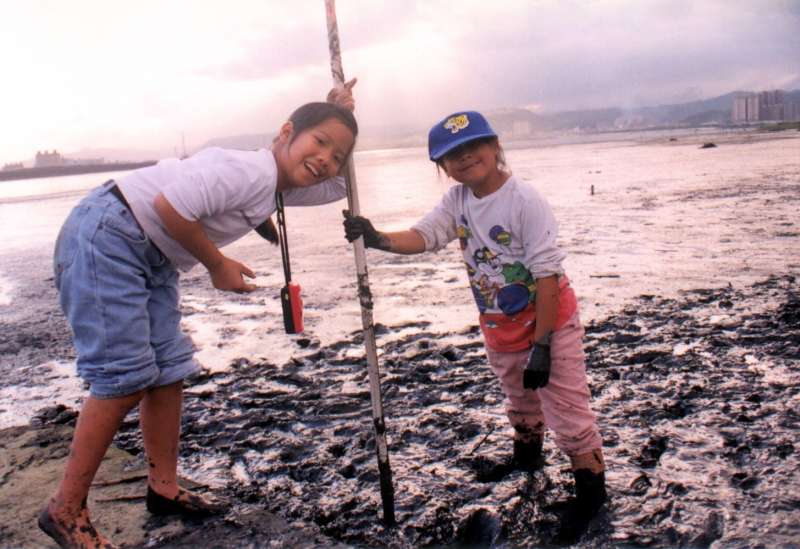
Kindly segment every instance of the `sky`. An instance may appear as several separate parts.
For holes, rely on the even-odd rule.
[[[338,0],[337,11],[345,76],[360,79],[356,87],[357,115],[363,129],[428,127],[453,110],[525,107],[541,113],[588,108],[648,106],[714,97],[735,90],[800,89],[800,0]],[[3,72],[0,102],[0,163],[30,160],[38,149],[57,149],[66,155],[92,149],[118,148],[172,154],[184,146],[191,151],[213,137],[274,132],[297,105],[324,98],[331,84],[324,0],[140,0],[133,2],[118,0],[0,0],[0,66]]]

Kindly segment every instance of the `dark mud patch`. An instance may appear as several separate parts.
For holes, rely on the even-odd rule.
[[[547,439],[545,468],[533,475],[515,471],[499,478],[484,475],[511,453],[511,438],[498,385],[486,365],[481,338],[476,328],[457,334],[437,334],[423,324],[381,328],[379,342],[386,424],[396,495],[397,528],[383,527],[367,378],[360,337],[319,348],[309,341],[288,364],[237,360],[227,372],[195,378],[187,386],[181,455],[182,470],[196,481],[223,484],[221,492],[237,503],[229,515],[149,540],[148,547],[300,545],[327,543],[365,547],[472,546],[523,547],[547,545],[554,535],[561,505],[573,491],[567,460]],[[753,286],[690,291],[675,300],[645,295],[618,313],[587,326],[586,347],[594,405],[605,441],[610,501],[581,543],[587,547],[796,547],[800,538],[800,453],[796,442],[800,418],[800,290],[795,277],[773,277]],[[135,456],[141,448],[135,414],[130,416],[115,443]],[[271,528],[265,516],[285,526]],[[52,418],[65,418],[63,410],[51,412]]]
[[[233,498],[268,510],[292,521],[311,522],[333,540],[360,546],[502,545],[521,546],[547,544],[555,529],[559,506],[573,491],[566,459],[548,440],[545,471],[532,476],[518,471],[497,479],[484,473],[511,453],[511,443],[499,388],[485,361],[482,343],[476,328],[457,335],[436,334],[423,325],[379,329],[384,404],[396,496],[397,529],[388,530],[380,523],[381,510],[366,369],[359,337],[308,353],[284,365],[239,360],[229,372],[195,379],[188,391],[182,453],[198,472],[236,471],[227,488]],[[771,546],[795,543],[800,537],[796,439],[800,397],[800,299],[795,278],[774,278],[741,290],[727,288],[686,292],[680,300],[645,296],[617,314],[588,326],[586,344],[591,382],[608,461],[611,502],[590,533],[593,545],[705,546],[719,539],[724,545]],[[141,448],[133,417],[118,443],[133,452]],[[392,331],[408,334],[391,340]]]

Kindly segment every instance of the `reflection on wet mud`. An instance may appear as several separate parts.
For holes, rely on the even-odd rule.
[[[230,370],[194,379],[187,388],[181,455],[190,477],[212,479],[239,504],[227,520],[264,508],[299,524],[313,523],[329,539],[349,545],[383,547],[488,545],[517,547],[547,544],[555,532],[560,508],[572,489],[567,460],[549,440],[545,444],[546,467],[533,475],[517,471],[496,479],[481,474],[511,454],[511,434],[503,412],[502,395],[487,365],[477,328],[458,334],[437,334],[425,323],[378,328],[384,402],[396,496],[398,527],[389,531],[380,524],[380,499],[365,366],[358,334],[325,348],[305,339],[306,352],[283,365],[239,359]],[[586,346],[594,405],[605,440],[610,503],[588,532],[591,547],[689,546],[702,548],[718,540],[723,546],[786,547],[800,539],[797,431],[800,418],[800,298],[797,279],[773,277],[745,289],[726,288],[685,292],[679,300],[644,296],[617,313],[587,326]],[[117,442],[134,453],[141,449],[135,417],[131,417]]]

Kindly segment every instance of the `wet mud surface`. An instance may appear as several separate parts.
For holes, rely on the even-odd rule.
[[[190,478],[215,478],[236,505],[223,522],[209,522],[202,528],[204,541],[222,543],[248,514],[263,509],[293,524],[312,526],[332,543],[370,547],[463,546],[547,546],[556,528],[560,503],[570,496],[572,483],[567,459],[547,440],[545,469],[532,475],[517,471],[497,480],[486,472],[512,452],[500,389],[485,363],[482,342],[476,329],[455,335],[438,334],[420,323],[379,328],[384,404],[396,497],[397,528],[383,528],[367,379],[359,336],[320,349],[313,340],[300,338],[295,342],[308,351],[285,365],[239,360],[231,371],[195,378],[187,388],[181,455]],[[800,285],[794,277],[772,278],[751,287],[689,291],[677,300],[645,296],[618,313],[587,326],[586,346],[594,405],[605,442],[610,502],[581,543],[588,547],[796,547],[800,539],[800,457],[797,436],[800,419]],[[118,446],[138,455],[141,445],[134,415],[117,438]],[[190,546],[196,538],[173,539],[170,546]]]
[[[498,385],[485,362],[482,340],[476,327],[457,334],[436,333],[426,322],[377,327],[387,432],[396,496],[397,527],[383,527],[366,367],[359,334],[325,347],[312,339],[298,337],[296,358],[284,364],[239,359],[229,371],[203,374],[187,383],[181,452],[182,473],[235,503],[226,516],[193,523],[147,517],[143,507],[143,487],[109,495],[94,490],[91,503],[102,523],[114,525],[109,534],[149,547],[216,547],[341,546],[380,547],[547,546],[555,533],[560,512],[573,489],[567,458],[547,439],[545,445],[546,463],[542,472],[495,475],[495,467],[511,454],[511,438]],[[797,442],[800,412],[800,284],[793,276],[773,277],[749,287],[688,291],[675,300],[645,295],[621,310],[587,326],[586,342],[590,383],[604,441],[610,502],[578,545],[596,547],[797,547],[800,539],[800,449]],[[18,488],[23,474],[52,485],[61,469],[50,460],[64,458],[75,411],[62,406],[41,408],[31,428],[17,427],[0,432],[4,456],[0,492]],[[136,413],[132,413],[114,441],[125,457],[116,475],[132,475],[143,466]],[[31,501],[16,506],[0,536],[26,548],[30,529],[21,515],[36,509],[48,492],[46,488]]]
[[[258,270],[263,291],[242,297],[211,290],[205,273],[196,269],[182,279],[184,318],[206,373],[187,383],[179,473],[235,503],[227,516],[194,523],[150,517],[144,509],[143,463],[136,414],[129,415],[102,478],[116,482],[92,490],[89,503],[98,528],[130,547],[546,547],[555,531],[561,504],[573,491],[567,458],[547,439],[545,470],[533,475],[517,472],[501,477],[493,466],[511,455],[511,437],[498,384],[488,368],[478,328],[464,329],[475,315],[457,250],[413,258],[369,252],[378,334],[388,444],[396,495],[397,528],[384,528],[363,346],[355,330],[360,323],[350,251],[339,234],[340,207],[293,211],[292,230],[319,238],[291,239],[305,298],[309,337],[287,338],[283,333],[277,296],[281,281],[279,255],[258,240],[231,245],[231,254]],[[800,302],[800,285],[794,277],[768,277],[770,273],[798,273],[796,139],[737,146],[715,139],[720,148],[695,153],[697,147],[566,147],[509,151],[515,172],[540,184],[563,222],[562,235],[571,258],[568,270],[584,302],[588,372],[608,465],[609,504],[579,545],[585,547],[800,547]],[[50,272],[53,235],[24,233],[7,222],[8,237],[0,276],[0,547],[43,547],[47,542],[35,528],[35,515],[61,475],[76,410],[86,392],[74,374],[74,352],[68,327],[58,308]],[[440,199],[443,185],[427,179],[431,166],[401,159],[405,193],[383,202],[385,180],[384,160],[377,155],[358,164],[371,217],[402,229]],[[22,207],[19,220],[66,216],[55,199]],[[591,182],[598,194],[583,193]]]

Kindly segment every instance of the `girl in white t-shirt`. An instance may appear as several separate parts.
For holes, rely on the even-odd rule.
[[[244,279],[256,276],[249,267],[221,253],[220,248],[264,224],[276,209],[276,192],[281,192],[287,205],[315,205],[334,201],[347,196],[343,178],[338,175],[353,147],[358,131],[353,113],[352,80],[342,89],[330,91],[327,103],[309,103],[298,108],[282,126],[270,149],[251,151],[206,149],[185,160],[168,159],[96,188],[76,206],[60,230],[54,256],[55,280],[61,306],[73,331],[78,373],[90,385],[90,394],[81,408],[64,474],[56,492],[39,514],[39,526],[62,547],[114,547],[92,527],[86,503],[91,482],[123,418],[137,404],[149,468],[146,504],[151,514],[201,516],[225,511],[225,504],[182,489],[176,479],[182,400],[182,380],[198,371],[190,338],[181,331],[177,269],[187,270],[199,262],[207,269],[215,289],[249,293],[257,288]]]
[[[441,249],[458,238],[478,309],[489,362],[507,398],[507,414],[515,432],[513,458],[504,468],[532,470],[542,466],[542,442],[545,426],[554,431],[556,445],[570,457],[576,485],[576,497],[562,521],[561,541],[579,538],[606,499],[602,442],[594,415],[590,408],[582,341],[584,332],[578,315],[577,300],[561,265],[565,255],[556,245],[557,225],[547,201],[533,188],[507,172],[497,136],[480,112],[456,112],[435,125],[429,132],[429,156],[446,175],[461,184],[452,186],[435,209],[406,231],[378,232],[365,217],[354,217],[345,212],[344,228],[349,242],[363,235],[365,246],[402,254],[414,254]]]

